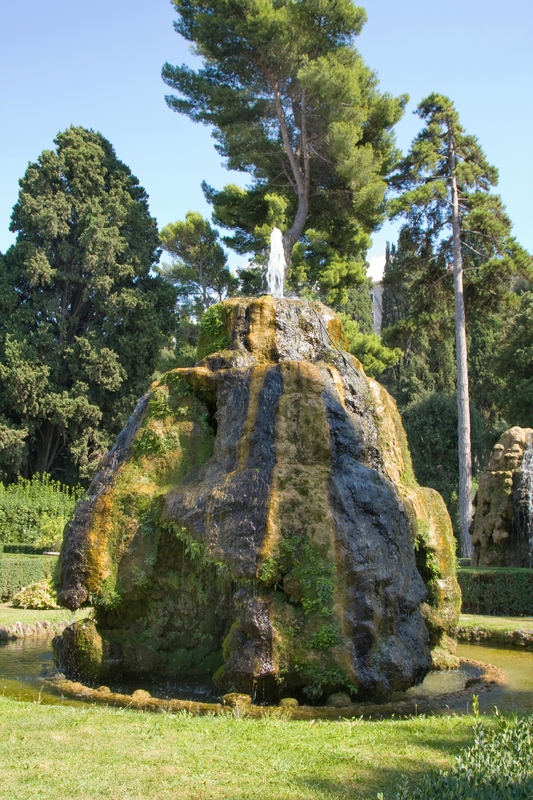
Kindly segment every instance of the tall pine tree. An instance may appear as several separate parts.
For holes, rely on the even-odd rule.
[[[487,311],[508,294],[514,276],[530,268],[527,255],[510,235],[511,226],[500,199],[489,191],[497,182],[497,170],[488,163],[477,139],[464,131],[452,102],[444,96],[433,94],[420,103],[417,112],[426,123],[392,180],[392,184],[400,194],[391,204],[392,214],[405,216],[411,228],[417,231],[453,271],[458,423],[460,535],[463,554],[468,555],[471,549],[469,530],[472,514],[472,471],[467,344],[464,290],[464,268],[477,274],[472,280],[475,305]]]

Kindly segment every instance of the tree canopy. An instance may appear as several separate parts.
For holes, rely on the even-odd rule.
[[[218,149],[229,168],[250,174],[251,183],[246,190],[231,184],[220,192],[205,186],[206,197],[214,204],[214,221],[235,232],[226,241],[240,253],[257,253],[266,247],[273,224],[283,229],[286,263],[292,262],[291,280],[295,289],[310,285],[329,303],[346,302],[346,289],[365,280],[365,255],[370,243],[369,234],[384,221],[386,180],[397,158],[392,129],[402,113],[406,97],[394,98],[378,91],[376,75],[365,65],[353,44],[365,21],[365,11],[347,0],[213,0],[173,0],[179,16],[175,29],[191,43],[204,62],[200,70],[164,64],[163,79],[179,94],[166,97],[170,108],[213,127]]]
[[[174,287],[150,271],[159,258],[157,226],[149,211],[146,193],[103,135],[80,127],[72,127],[57,136],[54,150],[44,150],[35,163],[30,163],[20,183],[20,194],[12,213],[11,230],[17,232],[17,240],[0,262],[0,472],[8,480],[21,471],[26,477],[45,472],[72,483],[91,474],[98,459],[119,432],[141,394],[146,390],[158,354],[173,329]]]
[[[174,257],[173,263],[159,270],[162,275],[176,285],[178,294],[178,302],[184,311],[200,320],[203,313],[209,306],[222,300],[237,289],[238,281],[231,273],[227,265],[227,257],[219,241],[219,234],[200,213],[189,211],[186,215],[186,219],[171,223],[164,227],[160,233],[160,241],[164,250]]]

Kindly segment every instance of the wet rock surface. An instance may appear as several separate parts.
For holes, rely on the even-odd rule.
[[[221,690],[263,695],[274,702],[289,691],[301,702],[318,702],[340,691],[352,698],[381,697],[419,682],[433,665],[432,654],[447,647],[446,632],[457,623],[460,602],[451,525],[441,497],[415,483],[399,412],[383,387],[366,377],[358,361],[342,351],[343,329],[332,311],[317,303],[264,297],[226,301],[211,312],[211,328],[200,337],[204,359],[193,368],[173,370],[153,386],[151,396],[138,408],[118,450],[93,483],[68,530],[61,561],[61,601],[72,608],[92,599],[95,609],[94,623],[76,623],[56,643],[57,660],[70,677],[101,679],[113,673],[211,674]],[[210,336],[220,350],[211,353]]]
[[[489,463],[480,480],[477,494],[474,502],[475,512],[471,529],[473,549],[472,566],[532,567],[533,543],[532,496],[532,476],[527,474],[526,464],[528,451],[533,445],[533,429],[514,427],[503,433],[493,450]]]

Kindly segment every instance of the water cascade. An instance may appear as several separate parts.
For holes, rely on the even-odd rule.
[[[283,239],[281,229],[274,227],[271,234],[270,241],[270,253],[267,268],[267,273],[268,293],[276,298],[284,298],[284,286],[286,267],[283,245]]]
[[[522,463],[522,478],[519,493],[522,501],[519,510],[520,524],[522,535],[526,541],[528,564],[529,569],[533,567],[533,439],[530,439],[526,447]]]

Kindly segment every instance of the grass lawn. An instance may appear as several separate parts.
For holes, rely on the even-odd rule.
[[[451,768],[457,750],[472,743],[472,717],[441,716],[377,721],[302,722],[280,719],[254,720],[231,717],[200,717],[160,714],[93,706],[76,708],[19,702],[0,696],[0,799],[19,800],[160,800],[333,800],[337,798],[375,800],[379,791],[391,799],[403,774],[414,780],[427,770]],[[67,610],[37,612],[0,605],[0,625],[11,625],[15,622],[57,621],[70,618]],[[521,625],[525,622],[533,629],[533,621],[463,615],[460,625]],[[75,616],[88,614],[87,608]]]
[[[84,609],[73,614],[68,609],[50,610],[34,610],[10,607],[9,603],[0,604],[0,626],[11,626],[17,622],[32,624],[38,621],[42,622],[47,621],[51,622],[70,621],[88,616],[90,609]]]
[[[432,768],[450,768],[458,748],[472,743],[471,717],[421,717],[411,720],[315,722],[293,722],[280,719],[252,720],[229,717],[199,717],[147,713],[98,707],[76,708],[23,703],[0,697],[0,797],[12,800],[95,800],[142,800],[153,799],[194,800],[321,800],[340,798],[375,800],[378,791],[391,798],[403,773],[415,777]]]

